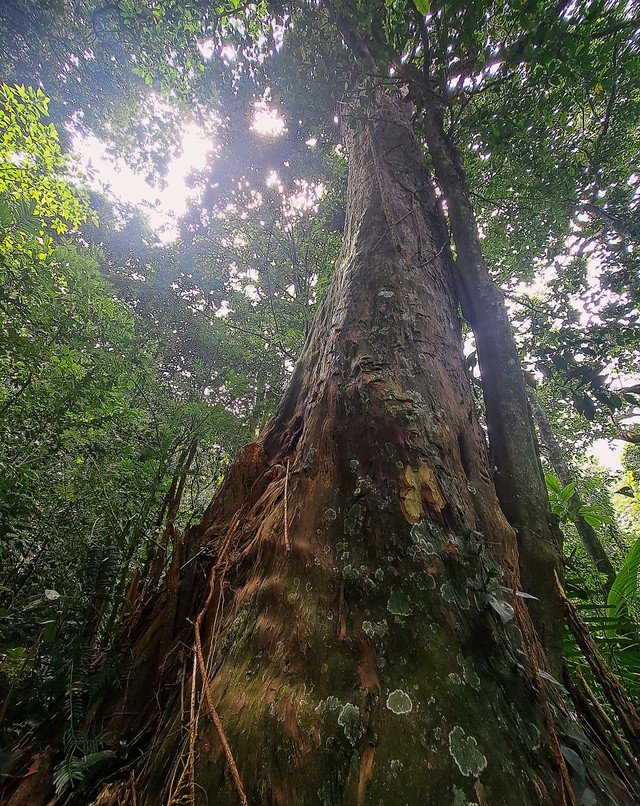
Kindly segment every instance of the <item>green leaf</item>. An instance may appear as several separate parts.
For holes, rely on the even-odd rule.
[[[600,508],[595,506],[585,505],[579,508],[578,512],[590,525],[595,526],[603,524],[613,525],[615,521]]]
[[[638,583],[638,571],[640,567],[640,538],[634,544],[628,553],[623,566],[614,581],[607,599],[607,604],[612,614],[617,620],[629,612],[629,607],[637,595]],[[606,634],[610,637],[614,637],[616,632],[615,627],[609,627]]]
[[[560,496],[563,489],[558,480],[554,475],[550,474],[545,474],[545,479],[546,485],[549,491],[553,492]]]
[[[415,6],[419,13],[425,16],[429,13],[430,9],[430,4],[429,0],[413,0]]]
[[[565,487],[564,487],[560,493],[560,497],[563,502],[568,502],[573,496],[575,494],[576,484],[575,482],[571,482]]]

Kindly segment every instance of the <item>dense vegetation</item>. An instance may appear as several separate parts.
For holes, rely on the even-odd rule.
[[[637,703],[640,698],[637,577],[640,564],[640,383],[640,176],[635,169],[639,151],[640,24],[632,3],[597,0],[573,3],[280,3],[118,2],[9,0],[0,11],[0,455],[0,674],[2,750],[0,772],[13,772],[23,756],[55,735],[62,737],[54,774],[58,795],[89,785],[118,750],[112,736],[85,733],[84,722],[93,700],[125,685],[117,650],[119,636],[138,603],[161,586],[185,528],[200,519],[237,449],[260,432],[283,394],[338,256],[344,220],[346,162],[335,121],[348,111],[344,100],[367,75],[380,85],[399,89],[415,103],[417,131],[426,148],[429,133],[421,119],[426,98],[439,98],[446,132],[462,154],[485,258],[493,279],[504,292],[531,395],[551,504],[563,530],[566,588],[610,667]],[[197,191],[170,244],[159,241],[141,211],[90,190],[73,157],[70,132],[95,133],[150,177],[162,177],[187,122],[196,122],[212,139],[212,159],[190,182]],[[566,632],[566,684],[593,698],[607,719],[616,719],[574,636]],[[590,455],[595,439],[624,441],[623,472],[605,471]],[[484,417],[483,382],[471,331],[464,342],[478,410]],[[280,134],[264,135],[250,125],[259,108],[272,109],[286,125]],[[638,773],[612,723],[606,729],[630,778]]]

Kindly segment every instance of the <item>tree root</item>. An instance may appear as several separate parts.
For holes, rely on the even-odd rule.
[[[202,651],[200,628],[201,623],[213,597],[215,574],[215,568],[211,573],[209,581],[209,590],[207,598],[194,624],[195,638],[194,650],[202,680],[202,688],[208,712],[220,741],[241,806],[248,806],[248,802],[231,749],[229,745],[222,725],[214,705],[208,681],[208,675]],[[191,723],[191,743],[194,742],[195,723]],[[192,793],[194,780],[192,771],[191,781]]]

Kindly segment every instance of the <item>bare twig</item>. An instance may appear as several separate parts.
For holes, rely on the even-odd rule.
[[[287,460],[284,493],[284,537],[286,552],[289,553],[291,549],[289,538],[288,529],[288,484],[290,463],[288,458]]]

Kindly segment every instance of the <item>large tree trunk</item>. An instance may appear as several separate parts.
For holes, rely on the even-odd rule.
[[[402,103],[379,94],[367,109],[355,109],[346,141],[350,155],[347,223],[342,258],[283,402],[260,439],[242,450],[201,524],[176,553],[163,590],[149,601],[123,641],[131,655],[126,690],[105,721],[109,730],[129,743],[128,780],[103,789],[98,804],[246,803],[290,806],[308,804],[554,804],[575,803],[548,705],[526,611],[504,589],[518,586],[516,543],[497,500],[464,366],[456,302],[434,194]]]

